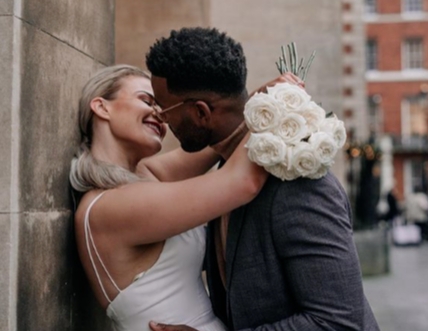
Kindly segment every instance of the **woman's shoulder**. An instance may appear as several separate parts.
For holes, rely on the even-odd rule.
[[[129,200],[130,195],[135,195],[135,189],[132,188],[138,185],[137,191],[142,194],[146,191],[150,190],[150,186],[147,187],[147,190],[142,189],[142,185],[148,185],[146,184],[153,185],[155,183],[160,183],[157,181],[149,179],[137,182],[130,183],[113,188],[109,189],[94,189],[87,192],[83,194],[77,206],[75,213],[75,219],[83,220],[85,216],[88,209],[93,207],[96,202],[97,207],[98,205],[102,205],[102,210],[108,212],[108,211],[116,208],[119,203],[114,203],[122,199]]]
[[[77,206],[77,208],[74,214],[74,219],[75,223],[80,224],[78,223],[83,223],[87,212],[89,207],[95,203],[95,199],[99,199],[106,191],[107,190],[92,190],[83,194]]]

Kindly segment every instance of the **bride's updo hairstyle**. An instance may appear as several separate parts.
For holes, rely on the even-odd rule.
[[[93,134],[93,121],[94,113],[91,108],[90,104],[93,99],[97,97],[101,97],[107,100],[113,100],[121,86],[121,81],[124,77],[133,76],[144,77],[149,79],[151,77],[147,73],[137,67],[126,65],[117,65],[104,68],[97,72],[86,84],[83,88],[79,102],[79,111],[78,116],[81,139],[80,146],[76,155],[71,162],[71,168],[69,177],[72,188],[77,191],[83,193],[93,189],[110,189],[128,183],[135,182],[141,180],[137,175],[122,167],[95,159],[91,152],[91,146]]]

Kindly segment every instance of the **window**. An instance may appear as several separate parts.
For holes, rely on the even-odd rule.
[[[376,95],[372,95],[368,97],[367,102],[368,116],[369,130],[371,135],[375,137],[379,135],[378,134],[382,133],[382,121],[383,123],[382,116],[381,105],[382,99],[381,95],[377,94]]]
[[[428,143],[428,101],[426,93],[420,93],[415,95],[407,97],[402,100],[401,114],[402,128],[402,143],[410,152],[414,152],[426,154]],[[415,191],[415,189],[423,187],[426,191],[428,188],[428,162],[424,159],[412,159],[405,162],[404,177],[405,193],[408,194]]]
[[[428,134],[428,129],[427,114],[423,100],[423,99],[418,96],[416,97],[407,99],[410,115],[410,135],[415,136],[420,136]]]
[[[423,39],[421,38],[409,38],[404,41],[404,45],[403,50],[404,50],[403,59],[403,69],[415,69],[424,68],[424,64]]]
[[[348,65],[349,66],[345,66],[343,69],[343,73],[346,75],[352,75],[353,73],[353,67]]]
[[[373,39],[371,39],[367,41],[366,46],[366,56],[367,70],[377,70],[378,68],[378,52],[377,41]]]
[[[345,54],[349,54],[353,53],[353,46],[351,45],[345,45],[344,44],[343,51]]]
[[[418,12],[423,11],[423,1],[421,0],[402,0],[404,1],[404,5],[403,8],[405,12]]]
[[[402,137],[401,141],[402,147],[410,151],[417,151],[426,150],[427,146],[428,130],[428,104],[424,94],[419,94],[407,97],[402,100],[401,111],[401,133]]]
[[[346,32],[350,32],[354,29],[353,28],[352,24],[347,23],[343,25],[343,31]]]
[[[352,6],[351,5],[349,2],[345,2],[342,7],[343,11],[350,11]]]
[[[428,180],[428,162],[421,159],[414,158],[416,159],[411,159],[406,161],[404,170],[405,192],[406,195],[422,190],[422,191],[426,192],[428,187],[427,178]]]
[[[353,95],[353,89],[349,87],[345,87],[343,90],[343,92],[344,96],[345,96],[349,97]]]
[[[365,12],[368,13],[377,13],[377,1],[375,0],[365,0]]]

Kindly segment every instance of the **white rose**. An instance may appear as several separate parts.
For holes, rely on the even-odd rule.
[[[343,121],[339,120],[335,115],[332,117],[327,118],[321,123],[320,128],[320,130],[328,133],[331,134],[336,142],[336,145],[339,149],[343,147],[346,141],[346,132]]]
[[[264,93],[257,93],[249,99],[245,105],[244,114],[245,120],[248,127],[252,132],[262,132],[270,130],[277,122],[279,118],[280,114],[280,106],[278,102],[271,96]]]
[[[265,170],[272,174],[274,176],[284,181],[284,180],[291,181],[301,176],[296,172],[294,168],[289,168],[287,164],[285,163],[280,163],[272,166],[266,167],[265,166]]]
[[[280,120],[279,125],[275,128],[273,132],[277,135],[283,139],[286,144],[292,144],[297,143],[304,138],[308,136],[308,129],[306,123],[306,121],[304,117],[297,113],[284,113],[282,118]]]
[[[312,133],[318,131],[322,122],[323,122],[326,117],[326,113],[324,109],[315,103],[316,102],[311,101],[310,103],[309,101],[308,107],[302,111],[302,115],[306,120],[308,128],[309,133]]]
[[[282,103],[281,108],[287,111],[301,111],[306,109],[312,97],[303,89],[296,85],[288,83],[279,83],[271,87],[267,87],[268,94],[273,97],[281,103]]]
[[[293,151],[293,155],[291,164],[301,176],[312,178],[309,176],[316,174],[321,166],[320,160],[312,145],[306,142],[302,142],[294,147]]]
[[[308,141],[313,147],[321,163],[326,166],[331,166],[334,162],[334,158],[338,150],[336,142],[331,134],[324,132],[317,132],[312,134]]]
[[[248,156],[251,161],[261,166],[270,166],[279,163],[283,161],[286,155],[286,146],[282,139],[268,132],[263,133],[252,133],[248,141],[245,146],[248,148]]]
[[[308,178],[313,179],[318,179],[326,175],[328,171],[328,166],[324,165],[321,165],[319,169],[315,173],[308,176]]]

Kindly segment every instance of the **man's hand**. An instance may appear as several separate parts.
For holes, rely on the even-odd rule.
[[[158,323],[151,321],[149,324],[150,327],[152,331],[199,331],[195,329],[186,325],[170,325]]]
[[[304,81],[295,75],[289,72],[286,72],[273,80],[263,85],[254,91],[249,95],[249,97],[253,96],[256,93],[266,93],[267,91],[266,87],[271,87],[277,84],[278,83],[282,83],[286,82],[297,85],[304,89],[305,85]]]

